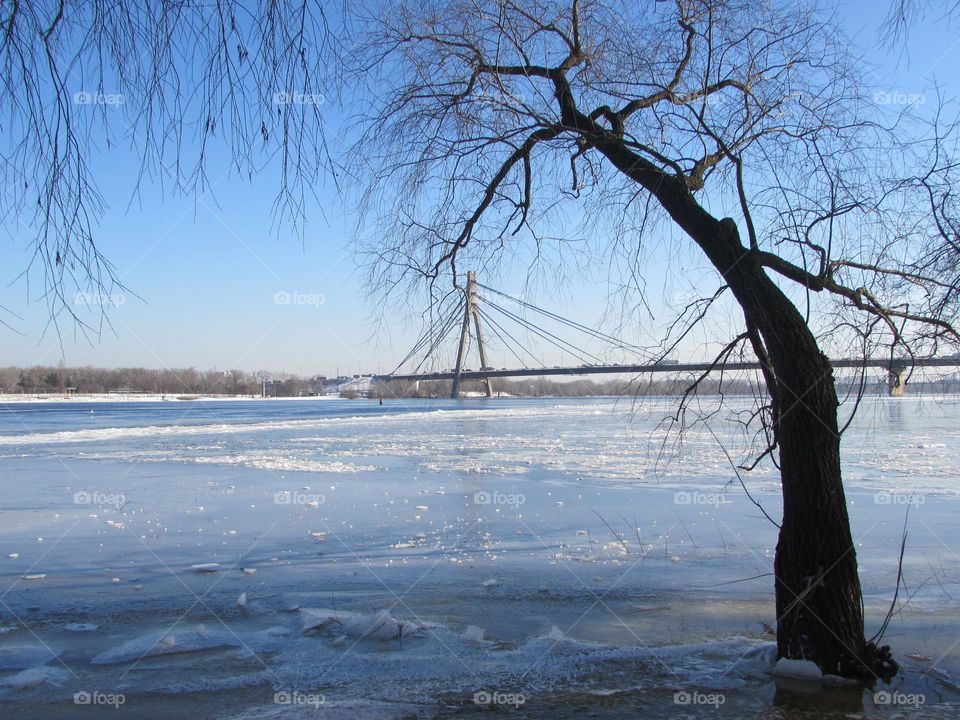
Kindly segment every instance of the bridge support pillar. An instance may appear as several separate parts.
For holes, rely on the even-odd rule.
[[[903,365],[894,365],[889,368],[888,373],[888,392],[890,397],[901,397],[905,395],[906,385],[906,375],[907,367]]]
[[[466,301],[459,346],[451,391],[451,399],[458,399],[461,376],[470,338],[470,324],[472,319],[477,337],[478,353],[482,371],[488,367],[481,326],[480,316],[477,306],[477,284],[475,271],[468,271],[467,276],[467,285],[465,289]],[[485,385],[486,397],[492,397],[492,385],[489,377],[485,377],[483,381]]]

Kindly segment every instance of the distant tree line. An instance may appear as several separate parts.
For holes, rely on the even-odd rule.
[[[21,394],[28,395],[130,393],[182,395],[213,395],[260,396],[265,389],[267,397],[290,397],[324,394],[324,378],[307,378],[285,373],[184,369],[113,368],[46,366],[0,368],[0,394]],[[654,380],[648,377],[631,379],[613,378],[598,380],[584,378],[556,379],[550,377],[498,378],[494,380],[494,394],[525,397],[652,396],[682,395],[691,383],[690,377],[664,377]],[[414,382],[372,382],[369,393],[370,397],[441,398],[450,397],[451,381],[421,381],[418,388]],[[706,395],[752,395],[758,391],[757,381],[746,378],[707,378],[699,383],[696,393]],[[910,384],[911,393],[960,393],[960,380],[954,378],[914,379]],[[872,395],[886,392],[886,383],[881,379],[869,377],[863,391]],[[461,384],[461,392],[483,394],[484,388],[480,381],[466,381]],[[839,389],[843,394],[857,392],[854,378],[838,380]],[[353,398],[360,394],[354,386],[339,389],[340,397]]]
[[[56,366],[35,366],[26,368],[10,367],[0,368],[0,394],[92,394],[121,392],[181,395],[261,395],[265,378],[267,395],[280,397],[310,394],[318,383],[310,379],[295,376],[245,372],[241,370],[198,370],[194,368],[175,369],[70,367]]]

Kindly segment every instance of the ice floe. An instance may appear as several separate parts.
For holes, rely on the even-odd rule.
[[[483,628],[473,625],[469,625],[464,632],[462,637],[466,640],[473,642],[482,642],[485,636],[485,632]]]
[[[49,646],[38,644],[14,644],[12,645],[0,646],[0,670],[18,670],[25,669],[46,664],[58,656]]]
[[[188,630],[172,632],[151,633],[130,640],[95,656],[91,661],[95,665],[108,665],[134,661],[144,658],[181,653],[189,653],[217,649],[237,647],[242,643],[236,634],[224,631],[211,631],[201,628],[196,630]]]
[[[780,658],[770,673],[776,677],[778,677],[819,682],[823,679],[823,674],[820,668],[812,661],[784,658]]]
[[[64,627],[64,629],[70,632],[92,632],[97,630],[99,626],[92,623],[67,623]]]
[[[0,690],[15,691],[20,691],[41,686],[60,688],[72,676],[69,671],[61,667],[39,666],[23,670],[11,676],[0,678]]]
[[[417,634],[421,631],[420,626],[414,623],[397,620],[386,609],[370,614],[318,608],[301,608],[302,628],[305,633],[328,632],[359,639],[388,640],[396,640]]]

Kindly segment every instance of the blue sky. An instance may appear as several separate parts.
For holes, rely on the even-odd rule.
[[[303,245],[290,231],[273,229],[271,215],[276,177],[269,171],[249,182],[229,174],[216,178],[212,192],[197,199],[165,196],[157,186],[147,184],[128,208],[136,170],[136,157],[120,147],[99,155],[95,163],[100,187],[110,207],[97,232],[98,245],[115,266],[120,279],[129,288],[108,313],[112,328],[89,340],[77,336],[68,320],[60,324],[61,337],[49,326],[47,305],[38,295],[42,284],[39,275],[17,278],[29,260],[29,229],[6,221],[0,241],[0,305],[20,315],[19,319],[3,315],[20,334],[0,326],[0,365],[56,364],[61,359],[68,365],[265,369],[303,374],[390,370],[413,343],[420,329],[414,323],[396,324],[418,307],[377,307],[364,295],[358,261],[350,243],[355,219],[331,186],[317,189],[321,200],[305,230]],[[905,94],[928,92],[936,80],[948,96],[955,95],[960,57],[960,39],[933,16],[917,23],[908,37],[907,54],[881,48],[877,28],[887,4],[858,1],[837,6],[844,23],[875,67],[873,75],[878,88]],[[579,276],[558,297],[547,291],[527,299],[594,327],[605,309],[606,289],[597,286],[597,277]],[[573,363],[569,358],[546,352],[547,364]],[[491,364],[516,365],[506,354],[497,353]],[[654,267],[650,287],[668,289]],[[275,301],[275,293],[288,293],[297,300],[286,305]],[[385,332],[378,319],[393,322],[391,332]],[[648,345],[653,338],[632,337],[632,341]]]

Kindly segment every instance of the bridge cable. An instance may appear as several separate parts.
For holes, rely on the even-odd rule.
[[[485,312],[478,307],[477,309],[481,317],[491,329],[492,334],[500,340],[503,344],[518,361],[523,368],[528,367],[523,359],[503,337],[501,332],[507,335],[514,343],[518,345],[523,352],[525,352],[536,360],[534,355],[491,317]]]
[[[587,355],[599,364],[603,364],[602,360],[571,343],[557,336],[545,329],[513,313],[486,299],[486,304],[501,313],[507,318],[516,322],[523,328],[543,339],[561,351],[570,354],[584,364],[588,364],[583,354]]]
[[[569,353],[579,360],[583,364],[588,364],[582,353],[595,360],[597,364],[603,365],[604,361],[588,352],[583,350],[529,321],[528,321],[501,307],[497,304],[485,299],[486,304],[516,322],[564,352]]]
[[[533,332],[548,342],[559,348],[563,352],[568,352],[578,359],[584,364],[588,364],[584,356],[588,357],[595,361],[598,365],[603,365],[604,361],[591,353],[555,335],[549,331],[537,325],[531,321],[526,320],[503,308],[497,304],[485,299],[486,304],[495,309]]]
[[[424,357],[411,374],[417,374],[421,369],[424,363],[433,355],[434,351],[438,348],[451,332],[459,323],[459,316],[463,313],[464,309],[465,301],[460,303],[453,313],[449,316],[445,327],[440,334],[439,333],[425,354]]]
[[[436,328],[439,326],[442,330],[440,337],[442,338],[449,334],[450,328],[453,327],[453,321],[462,313],[465,301],[461,300],[454,308],[452,313],[448,313],[440,322],[433,323],[426,329],[413,348],[400,362],[391,374],[396,374],[398,370],[428,344],[435,336]],[[438,343],[434,341],[427,353],[428,357]]]
[[[621,347],[644,351],[646,348],[628,343],[621,339],[601,332],[595,329],[581,324],[540,307],[534,305],[518,298],[513,297],[493,288],[478,283],[478,286],[493,292],[526,308],[533,310],[562,323],[591,335],[599,339],[603,339],[611,342]]]
[[[433,335],[434,327],[435,329],[437,323],[434,323],[427,327],[423,334],[407,355],[403,358],[395,369],[394,374],[401,367],[411,358],[417,354],[429,341]],[[449,321],[449,314],[448,316],[448,320],[444,321],[444,324]]]
[[[538,312],[550,318],[593,336],[613,343],[622,348],[647,352],[646,348],[628,343],[621,339],[601,332],[597,330],[568,319],[561,316],[548,310],[538,307],[527,302],[480,283],[477,283],[478,287],[488,290],[531,310]]]

